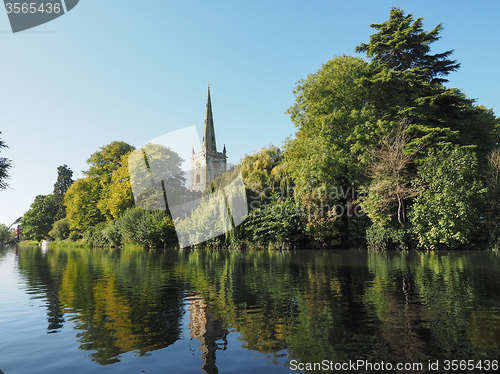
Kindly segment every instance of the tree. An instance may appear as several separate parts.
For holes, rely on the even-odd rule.
[[[121,157],[120,166],[112,174],[111,182],[106,190],[105,194],[99,203],[101,212],[104,211],[109,212],[114,219],[119,218],[123,213],[127,209],[134,206],[134,199],[130,182],[130,175],[128,165],[128,159],[130,154],[135,151],[131,151]]]
[[[4,189],[8,187],[8,184],[4,181],[9,178],[8,174],[8,170],[12,167],[11,161],[9,159],[2,157],[0,157],[0,190]],[[7,148],[7,147],[2,139],[0,139],[0,150],[3,148]]]
[[[487,238],[491,244],[497,247],[500,247],[500,149],[497,148],[488,155],[488,166],[485,180],[485,184],[488,189],[483,210],[482,221],[483,226],[486,232]]]
[[[134,147],[122,141],[114,141],[106,146],[100,147],[100,151],[94,152],[86,162],[90,165],[88,170],[84,172],[85,176],[98,178],[105,184],[109,183],[111,180],[113,172],[120,166],[121,157],[134,149]]]
[[[6,225],[2,224],[0,224],[0,245],[4,243],[10,239],[11,235],[11,233],[9,229]]]
[[[481,200],[487,189],[483,188],[479,172],[477,158],[471,150],[458,147],[446,147],[438,151],[430,149],[427,163],[420,166],[418,172],[417,186],[422,187],[423,191],[415,200],[409,214],[413,231],[420,247],[427,249],[437,249],[442,247],[455,248],[468,245],[477,233],[480,217],[479,207],[481,206]]]
[[[246,188],[247,187],[255,191],[264,192],[267,187],[272,191],[281,190],[292,186],[292,182],[285,165],[282,151],[274,145],[262,148],[251,155],[247,155],[240,160],[239,165]]]
[[[66,213],[65,211],[64,200],[65,193],[72,184],[74,182],[72,178],[73,174],[72,170],[66,165],[58,166],[58,175],[56,183],[54,184],[54,188],[53,192],[56,205],[57,205],[58,211],[56,219],[59,220],[65,217]]]
[[[408,151],[406,149],[412,136],[407,132],[408,123],[401,122],[395,129],[384,136],[379,147],[371,151],[373,162],[370,167],[371,178],[371,182],[368,188],[368,196],[362,200],[362,205],[364,210],[375,224],[383,225],[395,216],[401,228],[405,229],[406,225],[408,200],[418,196],[421,190],[413,185],[414,174],[411,172],[417,151],[416,150]]]
[[[350,186],[358,184],[368,157],[367,148],[372,142],[373,136],[380,132],[380,125],[377,121],[378,117],[373,107],[367,105],[367,91],[360,84],[360,80],[368,73],[369,65],[361,59],[348,56],[339,56],[325,63],[319,71],[300,81],[294,91],[297,100],[287,111],[298,130],[295,138],[287,144],[284,154],[294,181],[299,190],[308,187],[316,187],[326,182],[331,186]]]
[[[65,202],[67,217],[68,217],[71,230],[82,232],[86,231],[90,227],[106,220],[98,207],[98,204],[101,198],[102,186],[98,178],[87,177],[85,178],[76,180],[69,188],[65,195]]]
[[[184,173],[181,168],[183,160],[179,155],[168,147],[162,145],[147,143],[144,148],[134,151],[128,158],[128,165],[130,176],[130,180],[136,205],[144,209],[153,210],[164,210],[167,204],[166,200],[168,195],[168,202],[174,205],[178,205],[183,203],[183,197],[186,190]]]
[[[412,71],[427,81],[433,83],[442,83],[447,82],[446,75],[458,69],[460,65],[457,61],[447,59],[454,52],[450,50],[436,55],[430,54],[430,45],[441,38],[439,34],[443,28],[441,23],[429,32],[423,31],[423,17],[414,20],[412,14],[405,15],[403,10],[392,6],[389,19],[381,24],[373,24],[369,26],[379,31],[371,36],[368,44],[362,43],[354,50],[358,52],[365,52],[375,63],[379,64],[381,69],[386,69],[397,72]]]
[[[333,238],[321,239],[332,244],[338,237],[337,231],[348,237],[353,207],[352,203],[356,200],[359,187],[367,180],[365,171],[370,159],[369,149],[375,146],[380,134],[385,132],[390,123],[384,120],[376,108],[368,102],[369,95],[368,90],[362,84],[362,79],[368,75],[370,67],[363,59],[347,56],[340,56],[328,61],[315,73],[300,81],[294,91],[296,98],[294,105],[287,110],[298,130],[295,138],[286,145],[284,154],[288,169],[295,184],[296,198],[300,198],[303,209],[308,212],[312,209],[313,213],[308,215],[308,227],[322,226],[323,235],[329,233]]]
[[[356,48],[356,52],[364,52],[371,59],[370,72],[363,81],[364,86],[370,91],[370,102],[378,108],[383,115],[393,120],[407,118],[412,125],[408,130],[416,135],[409,146],[423,151],[425,145],[429,147],[446,143],[469,146],[477,151],[480,164],[484,165],[486,156],[498,142],[500,132],[499,121],[490,110],[474,104],[474,100],[469,99],[458,89],[446,88],[443,84],[450,73],[457,70],[461,64],[448,58],[453,54],[451,50],[435,54],[430,54],[430,45],[439,39],[442,28],[441,23],[429,32],[423,30],[423,18],[414,19],[412,14],[405,15],[403,10],[392,7],[388,20],[380,24],[372,24],[371,27],[378,31],[370,37],[370,43],[362,43]],[[421,158],[428,153],[422,151]]]
[[[134,147],[122,141],[115,141],[101,148],[91,156],[86,162],[90,165],[88,170],[83,172],[86,177],[76,181],[67,189],[64,200],[66,208],[66,212],[71,230],[75,231],[83,232],[89,228],[101,222],[113,220],[113,216],[107,206],[107,200],[108,190],[112,183],[113,173],[121,167],[122,163],[122,157],[132,151]]]
[[[51,230],[49,233],[50,236],[58,240],[63,240],[68,238],[70,234],[70,230],[69,221],[67,217],[64,218],[57,221],[55,221]]]
[[[39,241],[48,236],[56,217],[57,211],[57,204],[56,206],[54,195],[50,194],[51,195],[40,195],[36,196],[34,201],[31,205],[29,210],[24,214],[22,221],[23,235],[27,238]]]

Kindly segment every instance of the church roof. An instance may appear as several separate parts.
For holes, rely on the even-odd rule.
[[[215,134],[212,110],[210,92],[210,85],[208,88],[208,94],[206,108],[206,113],[205,118],[203,135],[202,144],[202,151],[211,152],[217,152]]]

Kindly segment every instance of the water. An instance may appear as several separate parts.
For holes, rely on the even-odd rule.
[[[500,255],[489,252],[425,252],[373,254],[357,251],[320,252],[316,251],[274,252],[92,250],[79,248],[43,249],[36,247],[0,247],[0,368],[5,374],[42,373],[282,373],[305,372],[298,366],[326,361],[331,365],[363,360],[372,364],[418,364],[405,372],[445,372],[446,359],[473,360],[475,367],[467,372],[496,372],[483,364],[500,359]],[[369,370],[359,367],[354,372],[398,372],[374,367]],[[429,371],[429,362],[439,366]]]

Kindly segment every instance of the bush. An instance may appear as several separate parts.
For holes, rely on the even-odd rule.
[[[55,239],[59,240],[63,240],[68,238],[70,235],[70,231],[69,222],[68,218],[64,218],[62,219],[57,221],[53,224],[52,229],[49,233],[49,235]]]
[[[252,211],[243,225],[244,233],[239,233],[249,241],[251,246],[273,249],[291,249],[298,248],[305,241],[305,235],[302,228],[304,225],[306,218],[293,197],[281,199],[275,199],[261,207]]]
[[[71,231],[68,238],[72,241],[76,241],[82,238],[82,235],[77,231]]]
[[[173,247],[178,245],[175,229],[172,219],[162,211],[150,211],[137,208],[130,208],[124,212],[123,216],[115,223],[122,237],[122,243],[139,244],[148,247]]]
[[[438,151],[431,150],[428,161],[420,166],[418,172],[419,176],[417,183],[424,188],[420,196],[416,198],[409,214],[415,236],[420,247],[425,249],[454,248],[461,248],[471,245],[478,237],[478,229],[480,221],[480,214],[479,210],[487,190],[483,188],[479,174],[477,158],[473,152],[467,149],[446,147]]]
[[[102,238],[105,243],[109,246],[116,247],[120,246],[122,242],[122,235],[119,228],[115,223],[114,221],[109,223],[103,228],[102,233]]]
[[[377,251],[381,251],[391,249],[396,249],[407,250],[409,246],[405,237],[405,231],[399,227],[395,227],[391,225],[382,225],[374,224],[366,230],[366,235],[367,245],[369,250]]]

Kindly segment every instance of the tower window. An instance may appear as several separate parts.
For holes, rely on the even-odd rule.
[[[200,183],[200,179],[201,179],[199,172],[197,175],[196,173],[196,183]]]

